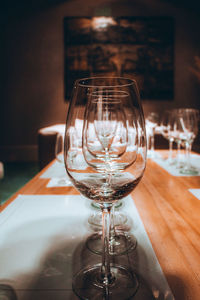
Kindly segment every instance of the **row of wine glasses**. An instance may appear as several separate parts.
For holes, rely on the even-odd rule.
[[[136,292],[138,288],[138,280],[133,271],[122,265],[110,264],[111,222],[111,212],[113,207],[122,199],[126,200],[126,196],[132,192],[142,178],[146,164],[146,139],[144,118],[136,82],[133,80],[122,78],[113,78],[93,77],[95,78],[82,79],[75,82],[74,88],[71,100],[66,123],[64,158],[67,173],[73,184],[83,195],[99,205],[102,213],[102,223],[101,246],[102,260],[101,264],[92,265],[81,270],[73,277],[73,290],[80,299],[130,299]],[[83,138],[77,143],[73,143],[73,135],[78,132]],[[80,164],[77,164],[77,157],[88,165],[86,168],[80,168]],[[115,217],[115,211],[113,213]]]
[[[189,108],[182,108],[178,109],[174,109],[165,111],[162,117],[161,124],[161,132],[165,138],[169,140],[169,150],[168,163],[172,165],[172,164],[176,164],[177,168],[179,168],[181,173],[191,175],[196,175],[199,171],[195,167],[191,165],[190,156],[191,151],[193,142],[197,135],[198,131],[199,116],[199,112],[197,109]],[[177,156],[175,161],[172,157],[172,152],[173,142],[177,143]],[[185,150],[185,163],[182,164],[180,160],[180,150],[182,146]]]
[[[120,201],[113,206],[111,212],[111,230],[109,248],[110,255],[121,255],[129,252],[135,249],[137,245],[137,241],[134,235],[127,232],[130,230],[130,225],[128,224],[128,220],[127,216],[123,213],[119,211],[122,206],[124,202]],[[100,210],[100,206],[96,202],[91,202],[91,206],[94,212],[90,216],[88,219],[89,226],[96,232],[89,236],[86,242],[87,248],[94,253],[98,254],[102,254],[101,239],[102,231],[101,233],[102,223],[102,214]],[[58,162],[64,166],[64,132],[62,126],[57,134],[55,148],[55,156]],[[66,176],[58,179],[57,181],[57,185],[62,186],[69,185],[69,181]],[[81,137],[73,134],[71,144],[78,143]],[[80,119],[78,127],[81,125]],[[79,164],[81,163],[79,160]]]
[[[154,134],[157,133],[162,134],[169,142],[169,153],[166,162],[168,165],[178,170],[179,174],[194,175],[199,175],[199,169],[193,166],[191,162],[191,151],[194,139],[197,137],[199,124],[199,110],[192,108],[180,108],[178,109],[165,110],[159,117],[159,114],[153,112],[149,114],[146,118],[147,143],[148,149],[148,157],[153,158],[159,158],[159,154],[154,151]],[[177,149],[176,153],[178,153],[174,159],[174,155],[173,146],[175,143]],[[185,151],[181,151],[182,148]]]

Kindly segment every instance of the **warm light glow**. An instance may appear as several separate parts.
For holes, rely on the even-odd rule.
[[[101,30],[109,26],[110,25],[116,25],[116,21],[111,17],[96,17],[92,18],[92,28],[96,30]]]

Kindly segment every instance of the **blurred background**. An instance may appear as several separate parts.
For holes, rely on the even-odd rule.
[[[20,0],[16,1],[12,0],[0,4],[1,27],[0,32],[0,74],[1,78],[0,93],[1,100],[0,117],[0,162],[38,162],[38,129],[65,122],[68,104],[65,98],[64,75],[65,62],[64,47],[64,28],[63,23],[65,17],[104,16],[109,16],[113,17],[122,16],[172,17],[174,21],[174,58],[173,82],[174,86],[173,99],[159,101],[154,99],[142,101],[145,115],[153,111],[160,113],[169,108],[182,107],[200,108],[200,64],[198,60],[200,56],[200,41],[199,37],[200,25],[200,5],[198,1],[160,0],[83,0],[38,0],[30,1]],[[198,142],[196,138],[194,145],[198,150]]]

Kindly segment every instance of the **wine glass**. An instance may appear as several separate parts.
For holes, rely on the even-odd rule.
[[[192,145],[194,140],[197,135],[198,131],[199,111],[200,110],[189,108],[182,108],[177,110],[176,118],[174,126],[175,128],[177,138],[182,146],[185,147],[185,162],[186,162],[180,169],[180,173],[190,175],[196,175],[200,172],[199,171],[196,167],[191,165],[190,157]]]
[[[147,139],[148,153],[147,151],[148,157],[154,158],[155,156],[155,131],[157,124],[158,126],[159,120],[159,116],[156,112],[152,112],[146,117],[145,121],[146,125]]]
[[[161,118],[161,132],[164,138],[165,137],[169,142],[169,152],[167,162],[168,160],[169,165],[170,165],[174,164],[173,157],[172,158],[173,150],[173,143],[175,138],[174,125],[174,115],[173,110],[165,110]]]
[[[82,299],[109,299],[109,297],[122,300],[128,299],[135,294],[138,288],[138,281],[136,275],[129,269],[125,266],[120,265],[110,264],[109,248],[110,232],[110,211],[115,203],[132,192],[142,178],[146,164],[146,138],[143,112],[141,107],[137,85],[134,80],[117,77],[95,77],[78,80],[75,83],[71,100],[66,123],[65,144],[65,149],[64,153],[66,170],[69,177],[74,185],[83,195],[96,202],[100,205],[102,212],[102,263],[87,267],[79,271],[73,278],[73,289],[77,296]],[[76,129],[76,119],[84,120],[83,125],[79,130],[82,134],[82,140],[80,144],[75,147],[71,143],[71,132]],[[88,167],[84,169],[79,170],[79,164],[75,163],[74,155],[77,155],[87,163]]]
[[[64,163],[64,133],[58,132],[56,137],[55,150],[55,156],[58,162],[63,163]]]
[[[64,161],[64,130],[62,127],[61,130],[57,132],[55,147],[55,157],[57,161],[59,164],[58,166],[60,173],[58,177],[57,179],[56,177],[56,185],[59,186],[67,186],[72,182],[66,177],[68,176],[63,176],[64,173],[62,172],[65,170]]]

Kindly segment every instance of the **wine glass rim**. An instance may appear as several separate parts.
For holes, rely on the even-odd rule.
[[[76,80],[76,84],[77,84],[82,87],[93,87],[91,88],[97,87],[97,88],[99,87],[104,88],[104,87],[108,88],[109,87],[125,87],[133,85],[137,85],[136,80],[124,77],[112,76],[95,76],[97,77],[93,76],[95,77],[89,77],[78,79]],[[94,80],[92,81],[103,80],[101,79],[105,79],[112,80],[110,79],[117,80],[126,81],[126,83],[121,83],[104,85],[100,84],[93,84],[92,82],[90,83],[85,84],[86,81],[90,82],[90,81]]]

